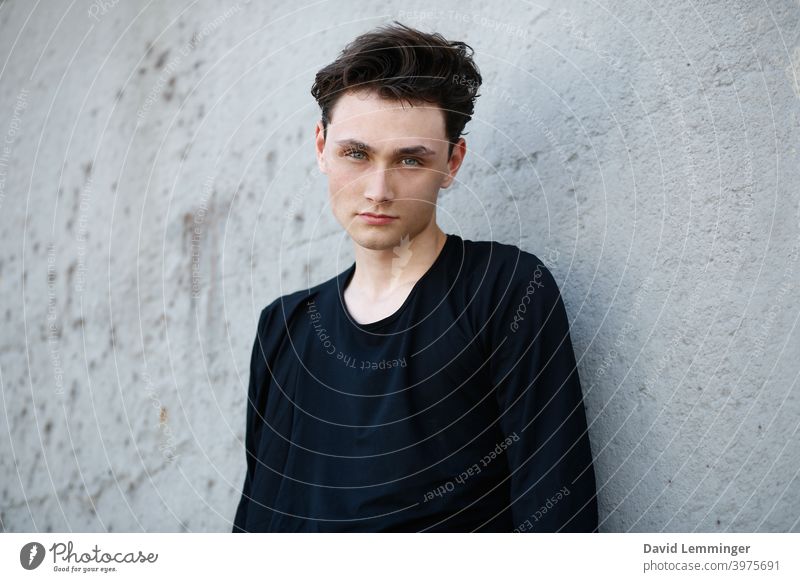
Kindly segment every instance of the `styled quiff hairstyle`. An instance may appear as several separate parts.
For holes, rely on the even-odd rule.
[[[472,58],[474,51],[470,46],[462,42],[447,40],[437,33],[432,34],[424,33],[395,21],[359,36],[345,47],[336,60],[323,68],[316,74],[311,93],[319,105],[325,139],[332,109],[339,97],[349,90],[363,89],[376,90],[379,96],[405,102],[422,101],[436,104],[442,109],[445,117],[445,129],[449,144],[449,157],[467,122],[471,119],[482,78]]]

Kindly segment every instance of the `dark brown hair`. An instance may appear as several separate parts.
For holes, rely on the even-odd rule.
[[[446,135],[450,143],[448,156],[461,135],[466,124],[471,119],[482,78],[472,58],[474,51],[470,46],[462,42],[447,40],[437,33],[429,34],[413,29],[396,21],[359,36],[345,47],[336,60],[323,68],[316,75],[311,93],[319,105],[325,138],[332,109],[340,96],[350,89],[375,89],[381,97],[405,101],[423,101],[437,104],[444,111]]]

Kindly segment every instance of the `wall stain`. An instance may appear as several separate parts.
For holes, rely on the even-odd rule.
[[[154,66],[155,69],[161,69],[164,65],[169,54],[169,49],[166,49],[165,51],[160,54],[155,63]]]
[[[175,90],[176,78],[174,75],[168,81],[167,85],[167,89],[164,91],[163,96],[166,101],[171,101],[174,95]]]

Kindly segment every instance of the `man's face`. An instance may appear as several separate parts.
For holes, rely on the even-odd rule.
[[[384,250],[397,246],[403,237],[412,238],[435,224],[436,201],[439,189],[450,187],[466,152],[464,139],[460,139],[449,159],[444,113],[436,104],[420,102],[410,106],[405,102],[383,99],[371,90],[343,93],[332,109],[326,139],[323,134],[322,123],[318,122],[316,130],[316,149],[320,170],[328,176],[330,200],[334,215],[356,244],[369,249]],[[363,217],[364,212],[387,215],[394,218],[382,221]]]

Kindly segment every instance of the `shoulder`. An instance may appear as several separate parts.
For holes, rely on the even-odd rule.
[[[484,329],[496,339],[507,334],[529,337],[534,336],[547,322],[549,330],[556,329],[564,319],[564,306],[559,287],[554,276],[543,260],[536,253],[524,250],[515,245],[493,241],[464,241],[464,260],[468,275],[465,287],[474,305],[478,328]],[[527,330],[525,334],[519,333],[521,329]]]
[[[499,301],[510,292],[516,293],[529,288],[542,290],[541,294],[558,295],[559,291],[555,278],[545,263],[537,254],[522,249],[516,245],[494,241],[480,241],[464,240],[465,267],[472,285],[492,295],[493,300]]]
[[[306,309],[306,305],[318,299],[323,295],[337,292],[337,282],[342,275],[340,274],[309,288],[296,291],[281,295],[262,308],[259,319],[258,330],[260,332],[271,326],[281,325],[287,327],[290,322]]]

